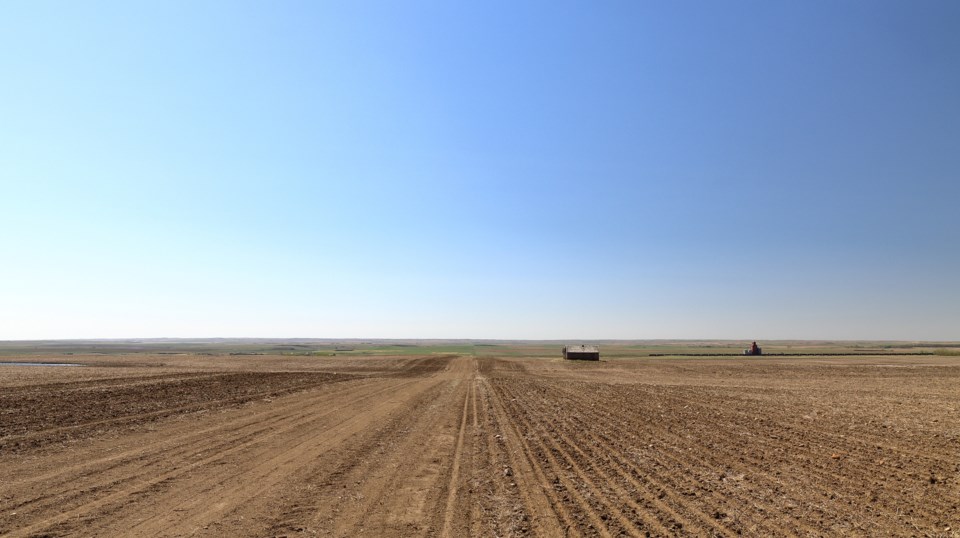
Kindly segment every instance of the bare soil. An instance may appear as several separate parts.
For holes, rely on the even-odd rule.
[[[441,355],[394,357],[233,357],[131,355],[70,357],[85,368],[0,367],[0,536],[363,536],[960,536],[960,359],[948,357],[836,357],[828,359],[647,359],[583,363],[558,360]]]

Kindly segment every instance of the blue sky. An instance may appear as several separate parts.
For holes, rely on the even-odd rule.
[[[0,26],[0,339],[115,337],[655,338],[960,339],[960,4],[951,1],[897,2],[29,2],[7,4]]]

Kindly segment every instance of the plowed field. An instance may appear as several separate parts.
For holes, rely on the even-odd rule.
[[[616,360],[589,364],[541,359],[433,355],[391,358],[333,357],[72,357],[85,368],[0,366],[0,536],[498,536],[960,536],[960,359],[945,357],[868,357],[821,359]]]

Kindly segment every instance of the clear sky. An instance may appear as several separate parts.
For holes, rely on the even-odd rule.
[[[645,338],[960,339],[960,1],[520,2],[241,2],[48,2],[27,0],[4,3],[0,33],[0,339],[128,337]]]

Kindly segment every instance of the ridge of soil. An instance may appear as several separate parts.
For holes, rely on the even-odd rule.
[[[0,536],[907,536],[960,537],[960,360],[944,357],[832,357],[820,361],[663,359],[585,363],[539,359],[434,355],[413,357],[300,359],[265,357],[212,361],[200,357],[162,358],[162,364],[141,356],[98,358],[93,366],[36,373],[9,367],[0,372]]]

